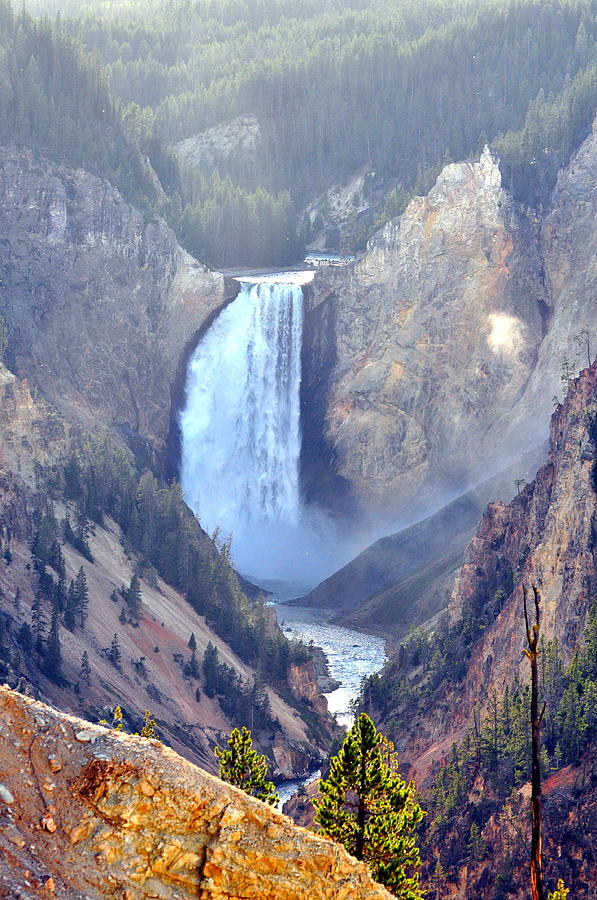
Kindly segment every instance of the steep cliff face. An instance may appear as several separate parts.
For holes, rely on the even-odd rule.
[[[475,466],[488,424],[510,409],[529,376],[544,330],[544,301],[536,230],[521,216],[502,186],[497,162],[486,149],[479,162],[446,166],[428,197],[413,200],[401,218],[388,223],[370,243],[366,254],[350,267],[315,275],[308,317],[321,324],[313,338],[314,360],[332,343],[335,355],[329,361],[327,378],[322,385],[306,361],[305,396],[313,394],[325,407],[324,436],[338,473],[347,480],[364,506],[386,515],[406,506],[424,482],[463,485]],[[318,463],[306,456],[306,470]]]
[[[536,583],[542,598],[542,633],[546,640],[557,639],[568,656],[581,637],[589,604],[597,589],[597,500],[593,472],[597,452],[590,424],[596,410],[597,394],[597,363],[570,384],[566,400],[552,415],[549,458],[531,483],[507,506],[501,503],[490,504],[475,537],[469,546],[448,607],[450,619],[457,622],[466,605],[474,609],[493,598],[499,589],[509,598],[475,653],[466,686],[481,700],[492,686],[505,683],[511,676],[517,656],[521,670],[525,663],[520,657],[522,594],[522,584]]]
[[[69,716],[0,687],[0,734],[3,748],[0,793],[0,892],[4,897],[25,900],[57,896],[64,900],[79,900],[83,895],[92,898],[201,898],[207,900],[375,900],[391,896],[372,880],[366,868],[333,842],[295,827],[286,817],[193,766],[156,741],[117,733]]]
[[[549,309],[549,329],[539,351],[538,359],[524,394],[514,409],[510,427],[513,433],[535,421],[545,408],[546,399],[562,395],[561,364],[567,358],[575,371],[591,363],[595,350],[595,332],[597,323],[597,119],[591,132],[568,167],[560,172],[552,198],[551,206],[541,226],[541,252],[544,260],[546,299]],[[587,328],[588,335],[581,334]]]
[[[597,495],[595,489],[595,434],[591,424],[597,408],[597,362],[570,385],[566,401],[552,414],[549,458],[533,480],[508,506],[500,502],[490,504],[467,550],[448,607],[452,627],[458,628],[464,614],[484,623],[467,663],[463,681],[448,681],[413,719],[401,737],[405,757],[421,782],[426,779],[434,763],[447,756],[452,742],[459,739],[471,722],[474,707],[486,708],[491,692],[499,696],[517,671],[526,682],[528,664],[522,653],[524,637],[523,586],[537,585],[541,595],[541,633],[545,641],[558,639],[566,663],[581,638],[589,605],[597,590]]]
[[[178,247],[173,234],[160,220],[147,221],[140,212],[128,205],[109,183],[86,172],[51,163],[30,153],[0,150],[0,226],[3,253],[0,265],[0,312],[8,327],[7,365],[18,375],[24,376],[48,398],[67,419],[109,425],[133,441],[149,440],[158,453],[165,449],[170,422],[170,392],[183,352],[210,313],[225,301],[223,276],[208,271]]]
[[[140,722],[147,707],[151,709],[164,739],[186,757],[213,771],[217,766],[212,746],[223,741],[233,726],[216,698],[205,695],[200,664],[209,641],[217,648],[220,660],[233,668],[247,685],[256,675],[190,605],[184,595],[160,578],[155,570],[131,551],[117,523],[105,515],[102,525],[93,524],[89,538],[90,560],[67,542],[62,545],[65,585],[83,568],[88,588],[88,615],[84,628],[59,627],[63,677],[51,679],[44,668],[44,655],[23,652],[22,628],[33,623],[33,608],[42,580],[32,560],[31,544],[42,513],[52,509],[59,522],[68,513],[75,522],[77,507],[61,498],[52,467],[71,450],[70,435],[80,429],[67,422],[41,395],[34,396],[28,385],[0,364],[0,625],[0,676],[61,708],[97,720],[110,719],[116,702],[122,705],[130,722]],[[326,703],[318,689],[311,664],[293,668],[291,681],[298,704],[288,705],[272,687],[267,689],[272,716],[279,720],[272,769],[274,776],[288,779],[320,762],[331,726]],[[120,588],[129,584],[134,573],[140,575],[142,606],[138,625],[130,622]],[[311,735],[296,708],[304,696],[309,698],[309,722],[316,706],[320,734]],[[198,665],[194,677],[186,670],[190,657],[188,642],[191,632],[195,635]],[[121,664],[112,664],[108,653],[113,635],[118,634]],[[91,672],[87,683],[80,673],[83,653],[87,654]],[[51,598],[44,595],[45,638],[51,615]],[[207,546],[206,565],[211,544],[205,534]]]
[[[508,463],[520,452],[539,443],[558,383],[562,357],[567,354],[575,366],[578,347],[573,338],[585,324],[594,331],[597,319],[594,301],[595,275],[597,138],[594,130],[560,178],[544,223],[524,214],[502,187],[498,162],[486,147],[478,162],[447,165],[427,197],[414,199],[401,217],[388,223],[353,265],[318,271],[309,293],[303,387],[306,443],[302,460],[308,496],[323,492],[331,506],[367,512],[385,523],[399,515],[418,514]]]

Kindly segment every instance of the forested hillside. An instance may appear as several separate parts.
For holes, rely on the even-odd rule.
[[[411,194],[427,190],[444,162],[468,158],[487,141],[494,143],[502,158],[506,182],[524,204],[539,205],[546,200],[558,170],[590,129],[597,93],[595,49],[597,7],[594,0],[455,3],[435,0],[419,3],[298,3],[268,0],[256,5],[235,0],[225,2],[152,4],[134,0],[126,4],[71,4],[33,3],[35,10],[62,11],[62,27],[102,60],[130,131],[153,155],[173,196],[166,211],[189,250],[216,264],[287,262],[297,255],[308,232],[295,233],[302,209],[320,193],[361,171],[365,176],[359,208],[363,211],[344,222],[343,245],[348,251],[362,246],[371,229],[401,211]],[[255,154],[229,154],[202,172],[185,172],[181,186],[162,148],[242,115],[255,115],[262,135]],[[214,232],[228,239],[214,242]],[[258,228],[261,241],[250,235]]]
[[[121,190],[129,201],[146,208],[156,200],[156,187],[138,149],[124,134],[120,113],[112,99],[105,70],[84,53],[76,41],[55,31],[48,22],[35,21],[25,12],[16,14],[6,0],[0,0],[0,143],[40,149],[62,162],[83,167],[106,177]]]

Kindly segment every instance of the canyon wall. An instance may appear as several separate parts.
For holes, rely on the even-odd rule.
[[[578,370],[578,347],[573,338],[585,325],[596,330],[595,279],[597,133],[595,129],[560,178],[544,221],[521,210],[502,187],[498,161],[486,147],[478,162],[447,165],[427,197],[413,199],[400,219],[392,220],[371,240],[364,255],[344,267],[319,269],[309,290],[303,377],[304,481],[310,499],[320,493],[334,508],[358,510],[382,522],[407,523],[491,474],[542,440],[564,354]]]
[[[486,148],[479,161],[447,165],[427,197],[415,198],[401,217],[386,224],[354,264],[318,270],[307,292],[307,311],[304,329],[302,403],[302,480],[305,494],[346,515],[358,512],[386,526],[408,524],[509,463],[521,450],[539,444],[554,393],[558,393],[561,358],[567,354],[574,366],[584,348],[573,339],[583,327],[596,328],[595,283],[597,131],[593,131],[559,179],[544,220],[525,214],[502,187],[498,162]],[[104,179],[48,161],[28,151],[0,151],[0,226],[4,251],[0,271],[0,312],[8,327],[7,364],[73,420],[105,424],[117,430],[138,453],[177,455],[175,417],[182,397],[186,359],[196,337],[237,288],[184,253],[165,224],[134,209]],[[168,472],[176,468],[176,459],[168,460]]]
[[[0,895],[31,900],[56,896],[64,900],[87,898],[242,900],[382,900],[391,896],[372,880],[365,865],[354,860],[336,843],[296,827],[284,815],[200,770],[157,741],[115,732],[66,715],[0,686],[0,736],[3,748],[0,793]]]
[[[59,496],[60,464],[72,450],[70,439],[80,428],[68,421],[44,398],[0,363],[0,610],[0,677],[70,712],[82,714],[95,720],[111,719],[115,703],[121,704],[129,722],[139,723],[148,707],[159,723],[160,733],[180,754],[214,772],[217,766],[212,747],[223,742],[233,726],[216,697],[206,696],[200,664],[209,642],[218,650],[220,661],[233,668],[246,684],[251,684],[257,672],[243,661],[190,604],[183,593],[161,579],[154,568],[133,553],[117,523],[107,516],[89,526],[89,558],[67,541],[62,544],[65,585],[83,568],[88,590],[88,610],[84,628],[59,627],[62,677],[50,678],[44,668],[44,655],[23,652],[22,629],[34,622],[33,608],[41,590],[41,577],[32,555],[32,542],[43,511],[52,509],[58,521],[68,513],[74,523],[78,509]],[[290,778],[320,763],[332,728],[326,702],[317,687],[312,663],[292,667],[288,684],[296,699],[289,704],[271,687],[267,688],[272,717],[278,720],[275,749],[271,749],[270,732],[267,737],[275,777]],[[131,623],[120,588],[129,584],[134,573],[139,576],[142,602],[139,623]],[[215,559],[214,545],[188,513],[196,529],[198,546],[208,569]],[[322,732],[313,735],[295,707],[308,701],[308,720],[313,725],[313,709]],[[188,642],[192,632],[196,638],[197,670],[192,677],[187,669],[190,657]],[[118,634],[121,663],[114,666],[108,655],[113,635]],[[46,637],[51,616],[51,602],[45,597],[43,617]],[[81,659],[87,653],[91,672],[87,681],[81,677]],[[273,613],[269,631],[276,629]],[[60,523],[56,533],[63,538]]]
[[[597,454],[595,420],[597,413],[597,362],[570,384],[566,400],[552,415],[548,458],[535,477],[508,505],[498,501],[489,505],[469,545],[447,607],[451,626],[457,629],[465,613],[483,623],[467,659],[463,680],[451,681],[450,676],[425,703],[401,733],[401,749],[419,783],[424,782],[437,762],[447,758],[453,742],[460,740],[472,722],[473,708],[487,709],[492,692],[500,696],[517,671],[524,683],[528,680],[528,662],[522,652],[524,641],[523,588],[536,584],[541,596],[541,634],[544,641],[558,640],[566,664],[581,639],[590,603],[597,593]],[[400,677],[400,662],[393,662],[397,669],[386,677],[396,680]]]
[[[0,265],[0,311],[9,332],[5,359],[10,369],[41,391],[69,421],[79,421],[92,428],[98,423],[114,428],[136,448],[159,454],[165,450],[170,426],[171,391],[184,353],[209,315],[225,302],[226,289],[222,275],[209,271],[182,250],[164,223],[129,206],[108,182],[85,171],[58,165],[30,152],[0,149],[0,226],[2,254]]]

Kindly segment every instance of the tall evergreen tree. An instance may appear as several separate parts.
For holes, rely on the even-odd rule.
[[[240,788],[248,794],[275,807],[279,802],[279,796],[272,781],[268,781],[268,764],[265,755],[260,755],[253,749],[251,731],[243,726],[241,731],[233,729],[227,742],[229,748],[223,750],[218,747],[214,747],[214,752],[219,762],[219,775],[222,780]]]
[[[115,668],[120,668],[121,660],[121,653],[117,634],[115,633],[113,636],[108,654],[108,657],[110,661]]]
[[[199,669],[196,656],[196,651],[197,645],[194,632],[192,632],[188,642],[188,646],[191,650],[191,657],[188,664],[188,673],[192,678],[197,678],[199,673]]]
[[[136,574],[133,574],[129,587],[125,593],[125,598],[132,621],[137,622],[141,616],[142,598],[140,580]]]
[[[89,687],[91,678],[91,670],[89,661],[89,657],[87,651],[84,651],[81,658],[81,665],[79,675],[80,679],[85,682]]]
[[[350,854],[368,864],[375,879],[384,885],[402,900],[420,900],[422,894],[415,869],[421,864],[413,832],[423,817],[423,809],[415,802],[415,785],[405,783],[398,771],[397,758],[392,745],[376,728],[370,717],[362,713],[349,731],[337,756],[331,758],[329,778],[319,783],[320,798],[313,800],[316,811],[315,820],[320,832],[343,844]]]
[[[76,609],[81,627],[84,628],[88,617],[88,589],[85,572],[81,566],[74,581],[74,589]]]
[[[31,610],[32,624],[32,630],[35,640],[35,648],[40,654],[43,650],[43,638],[46,628],[47,621],[45,618],[42,603],[42,598],[41,593],[37,590]]]
[[[62,657],[59,633],[59,611],[56,603],[53,609],[50,630],[46,646],[46,650],[44,664],[44,669],[46,673],[53,681],[58,682],[62,679]]]
[[[210,641],[207,646],[204,655],[203,663],[204,685],[205,694],[209,697],[214,697],[217,691],[218,682],[219,656],[217,649]]]

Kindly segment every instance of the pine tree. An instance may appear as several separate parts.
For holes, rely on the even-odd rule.
[[[121,663],[121,652],[119,647],[119,643],[117,634],[115,633],[113,636],[108,654],[108,658],[114,667],[119,668]]]
[[[191,656],[187,668],[187,674],[194,678],[197,678],[199,674],[199,669],[196,657],[196,646],[197,648],[196,639],[194,634],[192,631],[188,642],[188,646],[191,650]]]
[[[80,669],[79,676],[89,687],[91,678],[91,670],[87,651],[84,651],[81,658],[81,665]]]
[[[13,602],[15,613],[19,619],[22,611],[21,592],[20,587],[17,588]]]
[[[31,629],[28,623],[24,622],[18,632],[18,640],[25,656],[26,657],[30,656],[33,648],[33,637]]]
[[[51,625],[46,647],[46,653],[44,663],[44,669],[47,675],[55,682],[59,682],[62,677],[62,661],[61,648],[59,634],[59,613],[57,605],[55,605],[52,614]]]
[[[218,682],[219,656],[217,649],[210,641],[207,646],[204,655],[203,663],[204,685],[205,694],[209,697],[214,697],[217,691]]]
[[[137,575],[133,574],[129,587],[125,593],[125,599],[131,616],[133,621],[137,622],[141,616],[142,595],[141,590],[140,581]]]
[[[233,729],[228,740],[228,749],[214,748],[214,752],[219,761],[219,775],[222,780],[240,788],[248,794],[275,807],[279,802],[279,796],[273,783],[267,780],[268,766],[266,756],[257,754],[252,745],[252,736],[250,730],[243,726],[241,731]]]
[[[396,755],[392,744],[379,733],[371,719],[365,714],[361,714],[348,733],[337,756],[332,757],[328,779],[320,782],[320,798],[312,800],[316,809],[315,821],[321,833],[343,844],[350,854],[368,864],[374,878],[403,900],[419,900],[422,896],[417,874],[411,871],[420,865],[419,852],[412,832],[423,817],[423,810],[415,801],[415,789],[412,783],[406,784],[398,772]]]
[[[35,647],[38,652],[42,652],[43,648],[43,637],[46,627],[46,621],[43,610],[41,596],[38,591],[35,596],[31,611],[32,621],[32,631],[35,637]]]
[[[88,615],[88,590],[85,573],[81,566],[74,581],[76,607],[81,627],[84,628]]]

